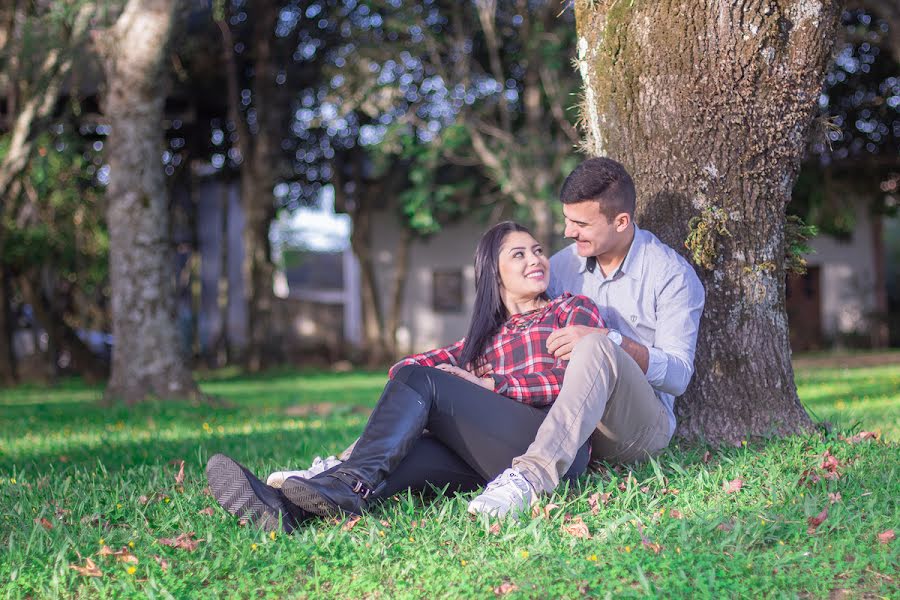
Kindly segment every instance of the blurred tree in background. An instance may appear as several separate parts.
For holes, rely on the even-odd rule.
[[[239,307],[249,315],[248,340],[228,339],[228,360],[255,371],[273,361],[272,272],[269,228],[277,213],[316,204],[325,185],[333,187],[337,208],[353,219],[351,246],[360,264],[364,314],[364,356],[374,364],[394,355],[412,244],[467,216],[492,221],[508,216],[530,223],[539,239],[551,241],[558,221],[556,195],[564,175],[579,161],[576,105],[583,101],[581,79],[572,64],[577,48],[574,14],[565,4],[491,0],[402,2],[398,0],[319,0],[252,3],[246,0],[189,0],[183,4],[173,42],[159,64],[157,87],[167,100],[157,128],[166,134],[158,144],[168,209],[165,243],[196,253],[197,201],[190,187],[200,181],[238,182],[243,221],[242,274],[222,275],[213,302]],[[0,5],[0,157],[0,242],[3,276],[0,280],[0,381],[13,378],[9,319],[29,305],[48,334],[48,359],[59,369],[60,358],[74,370],[102,377],[105,365],[79,344],[86,331],[109,331],[108,233],[104,212],[111,193],[110,119],[99,107],[107,82],[89,34],[119,16],[125,2],[16,0]],[[847,4],[818,110],[819,116],[790,210],[829,233],[847,232],[857,194],[883,213],[896,203],[898,142],[897,4],[883,0],[860,0]],[[401,224],[386,289],[380,289],[373,258],[373,216],[388,212]],[[192,272],[198,261],[186,259],[177,291],[192,310]]]

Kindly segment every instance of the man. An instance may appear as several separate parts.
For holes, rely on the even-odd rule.
[[[558,357],[570,357],[562,389],[529,448],[469,504],[469,512],[502,516],[523,511],[536,501],[539,494],[552,491],[571,464],[577,451],[588,439],[592,439],[592,459],[620,462],[638,461],[665,449],[675,430],[674,399],[685,391],[692,375],[698,328],[704,302],[704,289],[690,264],[681,255],[633,223],[636,193],[632,179],[621,164],[608,158],[591,158],[582,163],[566,178],[560,194],[566,226],[564,235],[575,242],[551,258],[551,297],[566,291],[591,297],[599,306],[608,328],[570,327],[559,330],[548,338],[548,348]]]

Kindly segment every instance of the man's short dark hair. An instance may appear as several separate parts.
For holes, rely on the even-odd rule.
[[[562,186],[560,193],[560,201],[565,204],[578,203],[586,201],[597,201],[600,205],[600,210],[610,222],[620,213],[627,213],[633,218],[635,208],[636,192],[632,178],[621,164],[609,158],[601,157],[587,159],[578,165],[568,176]]]

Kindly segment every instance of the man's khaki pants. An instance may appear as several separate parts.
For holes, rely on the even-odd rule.
[[[525,454],[513,460],[512,466],[520,471],[539,493],[552,491],[569,468],[578,450],[588,438],[592,438],[592,459],[616,462],[633,462],[645,459],[666,447],[670,438],[668,415],[662,403],[656,396],[639,366],[628,354],[602,333],[587,335],[577,343],[566,371],[564,382],[560,393]]]

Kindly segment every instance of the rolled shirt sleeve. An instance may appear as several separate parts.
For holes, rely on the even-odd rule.
[[[662,392],[676,396],[683,394],[689,383],[693,373],[693,365],[700,319],[705,301],[705,293],[699,280],[692,268],[688,267],[683,270],[674,272],[671,277],[667,278],[659,291],[657,303],[657,326],[654,345],[648,348],[649,355],[647,379],[653,388]]]

